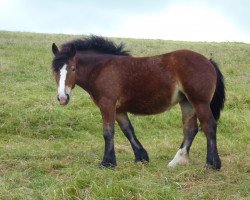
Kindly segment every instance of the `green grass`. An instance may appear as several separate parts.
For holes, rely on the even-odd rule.
[[[183,48],[194,50],[208,57],[212,56],[219,64],[225,79],[227,91],[227,101],[218,128],[218,147],[222,162],[222,167],[220,171],[215,171],[205,168],[206,144],[204,134],[199,132],[190,151],[191,164],[187,166],[181,166],[171,169],[166,167],[167,163],[172,159],[181,143],[182,139],[181,117],[178,105],[170,111],[159,115],[143,117],[130,116],[138,137],[148,151],[151,161],[147,165],[133,163],[133,154],[128,142],[116,126],[115,145],[118,165],[116,169],[99,169],[98,165],[103,155],[104,144],[102,134],[101,116],[98,109],[91,100],[87,93],[77,87],[73,92],[73,97],[68,107],[60,107],[57,102],[56,97],[57,90],[55,81],[50,68],[52,59],[51,46],[53,42],[59,44],[81,36],[8,32],[1,31],[0,36],[0,183],[0,199],[137,199],[250,199],[250,58],[250,45],[242,43],[229,43],[185,42],[154,40],[113,39],[117,42],[123,41],[134,56],[147,56],[159,54]]]

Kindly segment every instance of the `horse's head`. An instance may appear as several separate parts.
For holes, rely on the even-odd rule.
[[[53,42],[52,48],[52,52],[53,52],[55,56],[52,62],[52,66],[57,84],[58,86],[58,93],[57,98],[61,106],[62,105],[67,105],[70,99],[70,93],[73,88],[74,88],[76,75],[75,74],[76,68],[75,59],[76,49],[74,45],[73,44],[69,47],[71,48],[63,49],[59,50],[57,46]]]

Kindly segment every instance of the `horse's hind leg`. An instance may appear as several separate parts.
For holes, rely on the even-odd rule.
[[[178,165],[183,165],[188,163],[189,161],[189,151],[193,141],[198,131],[197,119],[195,111],[192,105],[191,105],[186,99],[181,102],[180,103],[182,113],[182,117],[183,127],[184,138],[179,150],[177,152],[174,158],[174,159],[167,165],[171,167],[180,164]]]
[[[149,159],[148,155],[146,151],[138,140],[136,136],[132,125],[127,115],[127,113],[117,113],[116,116],[116,120],[118,123],[121,129],[129,141],[133,150],[135,157],[135,162],[145,161],[149,161]]]
[[[194,105],[196,110],[197,116],[200,122],[202,130],[203,130],[206,136],[207,140],[207,156],[206,161],[207,159],[207,165],[212,167],[214,169],[220,169],[221,165],[221,161],[219,157],[217,147],[216,140],[216,136],[217,124],[213,116],[209,103],[205,104],[204,103],[202,104]]]

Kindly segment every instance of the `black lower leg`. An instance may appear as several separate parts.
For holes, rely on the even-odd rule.
[[[135,133],[132,125],[129,120],[127,124],[126,125],[121,127],[122,130],[129,141],[134,152],[135,158],[135,162],[140,162],[147,161],[148,163],[149,159],[147,152],[143,147],[135,135]]]
[[[206,161],[207,159],[207,164],[208,166],[213,168],[214,169],[220,169],[221,167],[221,161],[219,157],[216,143],[216,138],[208,138],[207,141],[207,156]]]
[[[104,131],[104,135],[105,147],[103,161],[101,162],[101,166],[108,167],[112,167],[116,166],[116,160],[114,146],[114,127],[110,128],[105,128]]]
[[[216,132],[217,126],[215,122],[214,124],[210,126],[208,133],[206,133],[207,139],[207,156],[206,161],[207,159],[207,164],[208,166],[213,168],[214,169],[220,169],[221,167],[221,161],[219,157],[217,148],[216,139]]]
[[[197,126],[193,129],[189,129],[191,130],[184,131],[184,139],[180,147],[181,149],[185,147],[187,151],[188,155],[189,154],[190,148],[195,137],[198,131],[198,127]]]
[[[187,154],[189,154],[190,148],[195,137],[198,131],[197,118],[194,107],[192,105],[187,99],[184,99],[180,104],[182,113],[183,131],[184,137],[183,141],[179,149],[186,148]]]

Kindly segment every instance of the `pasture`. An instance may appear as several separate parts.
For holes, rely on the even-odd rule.
[[[208,57],[212,57],[219,65],[225,80],[227,100],[219,122],[217,136],[218,148],[222,163],[221,171],[215,171],[205,168],[206,146],[206,140],[202,131],[197,134],[190,151],[190,164],[186,166],[179,166],[175,168],[167,168],[167,163],[172,159],[179,147],[183,138],[182,134],[181,113],[178,105],[169,111],[161,114],[146,117],[130,115],[130,119],[134,126],[138,138],[148,152],[150,159],[149,164],[133,164],[134,155],[129,143],[116,125],[115,146],[118,166],[114,169],[100,169],[98,165],[103,155],[104,143],[102,133],[102,125],[100,112],[87,93],[78,87],[73,90],[71,100],[68,106],[60,107],[56,99],[57,89],[51,68],[52,53],[51,48],[51,43],[61,44],[67,41],[84,36],[8,32],[0,31],[0,38],[0,193],[0,199],[155,199],[250,199],[250,193],[250,82],[250,44],[226,42],[222,43],[192,42],[114,38],[115,42],[124,42],[133,56],[150,56],[185,48],[196,51]]]

